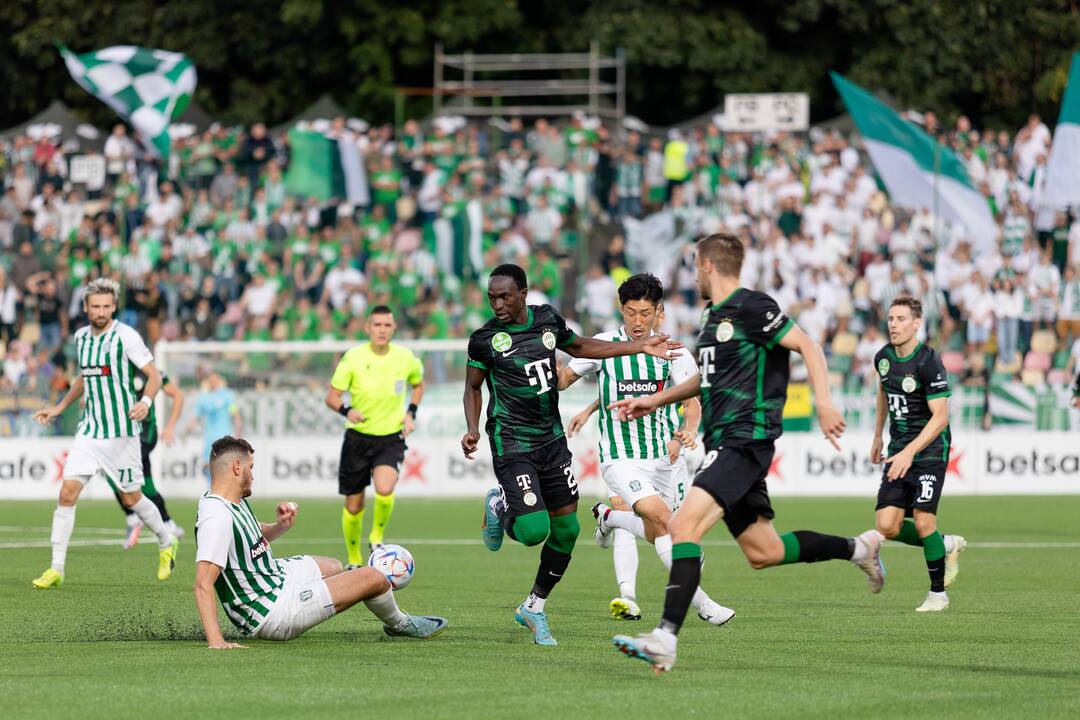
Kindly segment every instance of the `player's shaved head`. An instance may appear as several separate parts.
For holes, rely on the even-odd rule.
[[[230,436],[223,436],[212,444],[209,462],[212,476],[222,472],[230,466],[233,461],[240,460],[247,460],[255,451],[247,440]]]
[[[740,277],[745,251],[742,241],[734,235],[727,233],[716,233],[701,240],[696,246],[699,262],[708,261],[720,275],[735,278]]]

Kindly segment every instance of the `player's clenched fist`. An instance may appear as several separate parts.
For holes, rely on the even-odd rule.
[[[478,433],[466,433],[461,440],[461,445],[464,455],[468,459],[473,459],[474,452],[476,452],[480,437]]]
[[[298,506],[295,502],[282,502],[277,507],[277,522],[283,527],[290,528],[295,524]]]

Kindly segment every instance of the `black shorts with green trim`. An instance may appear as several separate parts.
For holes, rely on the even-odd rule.
[[[912,464],[903,478],[891,481],[887,477],[888,467],[883,473],[878,495],[876,509],[880,510],[885,507],[897,507],[905,509],[905,515],[911,516],[914,509],[936,514],[944,483],[948,463],[941,461],[919,461]]]
[[[775,450],[774,442],[770,441],[759,441],[740,446],[722,446],[707,452],[703,465],[693,481],[693,486],[701,488],[710,494],[724,510],[724,521],[733,537],[737,538],[761,517],[771,520],[775,515],[768,493],[766,480]]]
[[[504,501],[504,521],[526,514],[542,510],[557,510],[578,501],[578,487],[572,471],[572,458],[565,437],[560,437],[530,452],[493,457],[493,467]]]

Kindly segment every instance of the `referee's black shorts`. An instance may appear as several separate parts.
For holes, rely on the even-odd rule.
[[[378,466],[389,466],[399,471],[404,458],[406,446],[404,437],[401,432],[390,435],[382,436],[367,435],[351,429],[346,429],[339,464],[339,494],[344,495],[352,495],[362,493],[370,485],[373,469]]]

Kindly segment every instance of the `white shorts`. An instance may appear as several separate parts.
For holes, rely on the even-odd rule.
[[[333,616],[335,609],[328,587],[315,560],[309,556],[296,556],[284,560],[286,571],[285,581],[268,615],[255,631],[254,636],[268,640],[285,641],[296,637]]]
[[[110,480],[123,492],[135,492],[143,486],[144,482],[139,436],[102,439],[76,436],[66,459],[62,475],[64,479],[76,479],[85,484],[98,473]]]
[[[650,459],[628,459],[608,461],[601,465],[602,477],[609,490],[610,496],[620,496],[631,508],[643,498],[659,495],[674,512],[681,503],[687,490],[689,476],[685,459],[680,455],[675,464],[670,464],[666,458]]]

